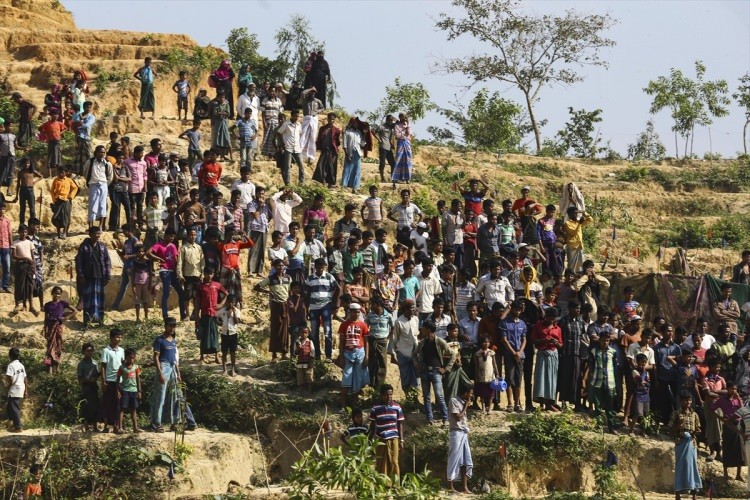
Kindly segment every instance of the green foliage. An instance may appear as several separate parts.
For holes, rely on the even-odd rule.
[[[586,452],[582,429],[581,422],[575,421],[571,414],[567,412],[547,416],[538,411],[512,424],[509,436],[508,459],[511,463],[521,464],[530,461],[545,464],[550,464],[564,457],[574,464],[578,464],[589,456]]]
[[[132,74],[129,70],[113,68],[108,70],[100,67],[98,70],[94,81],[97,92],[102,94],[114,86],[119,91],[125,90],[131,82]]]
[[[499,164],[502,169],[522,176],[557,177],[563,176],[563,171],[556,165],[548,162],[526,163],[510,163],[502,159]]]
[[[238,69],[243,64],[249,64],[253,80],[258,86],[264,81],[277,81],[283,79],[284,75],[279,60],[272,60],[259,54],[260,43],[255,33],[250,33],[246,27],[239,28],[233,28],[226,39],[226,43],[229,54],[233,63]]]
[[[40,424],[52,426],[61,424],[68,425],[74,425],[79,423],[80,407],[83,402],[74,367],[67,365],[62,365],[58,374],[52,375],[45,373],[33,379],[33,392],[41,397],[42,403],[37,419]]]
[[[9,97],[5,96],[0,96],[0,116],[6,121],[16,122],[18,118],[18,107]]]
[[[660,139],[654,128],[653,120],[647,120],[646,129],[639,134],[635,143],[628,146],[627,158],[636,161],[644,160],[653,161],[659,161],[663,159],[666,153],[666,148]]]
[[[727,244],[735,248],[744,248],[748,240],[748,236],[750,233],[750,216],[743,214],[733,213],[722,216],[713,226],[713,237],[716,239],[721,239],[725,240]]]
[[[308,19],[298,14],[293,14],[286,25],[278,29],[274,36],[279,56],[277,60],[279,64],[283,78],[287,81],[295,81],[303,82],[305,76],[304,67],[311,51],[318,51],[324,49],[325,44],[312,36],[313,30]]]
[[[659,434],[661,427],[661,421],[653,411],[650,411],[648,414],[643,416],[639,425],[645,434],[651,436],[655,436]]]
[[[299,207],[300,212],[303,208],[311,207],[314,197],[319,194],[324,196],[324,204],[335,212],[343,212],[344,206],[350,201],[349,194],[342,191],[333,191],[318,183],[307,183],[295,186],[294,190],[304,200],[303,205]]]
[[[552,492],[545,497],[545,500],[588,500],[588,496],[583,493],[579,492]]]
[[[604,148],[599,147],[601,140],[598,135],[594,136],[595,124],[602,121],[601,115],[602,110],[587,111],[583,109],[574,111],[572,107],[568,107],[570,117],[569,121],[565,123],[565,127],[557,133],[561,144],[565,149],[566,152],[572,149],[576,157],[581,158],[594,158],[598,153],[602,152]]]
[[[650,114],[655,114],[665,109],[669,109],[674,123],[672,130],[679,133],[685,140],[684,157],[692,156],[692,145],[688,155],[688,140],[692,137],[696,126],[707,126],[713,124],[713,118],[726,116],[729,112],[727,106],[731,103],[726,94],[728,93],[728,84],[726,80],[704,81],[706,67],[699,59],[695,64],[696,79],[693,80],[683,74],[681,70],[671,68],[668,76],[661,76],[654,80],[650,81],[644,92],[653,98],[650,109]],[[675,153],[679,157],[679,150]]]
[[[666,229],[666,234],[661,236],[657,235],[657,242],[666,238],[670,244],[691,248],[701,248],[709,246],[709,242],[707,236],[707,229],[703,221],[694,219],[678,219],[668,223]]]
[[[746,120],[743,127],[743,145],[744,155],[747,156],[748,154],[747,129],[750,124],[750,73],[747,73],[739,79],[740,84],[736,92],[732,94],[732,96],[740,107],[744,110]]]
[[[410,121],[417,121],[423,118],[430,111],[437,107],[432,102],[427,88],[421,83],[402,83],[398,76],[392,86],[386,86],[385,91],[385,96],[381,99],[379,107],[374,112],[368,113],[359,109],[356,113],[366,116],[368,120],[372,122],[380,120],[387,114],[393,114],[404,113],[408,116]]]
[[[616,467],[600,464],[594,467],[595,493],[594,498],[603,500],[608,499],[615,500],[613,499],[622,498],[623,494],[626,493],[626,488],[616,479]]]
[[[199,83],[197,79],[217,68],[226,55],[222,50],[210,46],[208,47],[197,47],[193,49],[172,48],[166,53],[159,57],[163,61],[159,68],[165,73],[170,73],[177,74],[183,70],[188,72],[188,78],[195,83]]]
[[[293,465],[287,479],[289,499],[295,500],[324,498],[329,490],[341,489],[352,494],[357,498],[408,498],[417,500],[439,498],[440,480],[431,477],[427,468],[423,473],[417,474],[408,473],[404,475],[400,484],[375,470],[375,450],[378,443],[370,442],[366,436],[361,435],[350,438],[348,449],[340,448],[332,448],[325,452],[316,444],[309,450]]]
[[[593,225],[599,229],[608,227],[615,225],[619,228],[631,228],[633,219],[628,209],[628,204],[617,198],[608,196],[597,197],[591,202],[587,208],[587,213],[593,217]]]
[[[462,73],[470,78],[469,84],[480,81],[495,80],[512,84],[523,93],[536,143],[537,153],[542,149],[540,124],[534,114],[534,107],[542,88],[558,84],[569,85],[582,81],[584,76],[577,69],[588,66],[608,66],[607,60],[600,57],[600,49],[616,45],[614,41],[602,35],[616,22],[608,15],[583,15],[571,9],[561,16],[551,15],[527,15],[520,9],[518,0],[455,0],[451,3],[461,12],[441,13],[435,27],[446,32],[449,42],[466,35],[490,48],[486,53],[478,52],[471,56],[452,59],[438,63],[439,69],[451,73]]]

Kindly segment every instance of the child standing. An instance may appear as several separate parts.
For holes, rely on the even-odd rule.
[[[192,178],[189,161],[181,158],[178,162],[179,168],[176,178],[176,187],[177,195],[180,205],[189,199],[189,194],[192,187]]]
[[[20,351],[16,346],[9,349],[9,356],[10,362],[6,370],[5,384],[8,388],[7,407],[8,418],[11,422],[13,426],[11,432],[19,433],[23,431],[21,420],[21,405],[23,398],[28,397],[28,380],[25,368],[19,360],[20,356]]]
[[[634,384],[634,392],[633,402],[631,408],[630,433],[632,435],[636,422],[642,425],[643,418],[650,412],[650,375],[647,369],[648,361],[648,356],[644,353],[638,353],[635,357],[636,369],[632,371],[632,377]]]
[[[226,376],[226,361],[227,353],[230,353],[231,363],[230,376],[234,376],[237,372],[236,363],[236,355],[238,340],[238,325],[241,320],[241,310],[237,307],[235,296],[228,295],[225,306],[218,310],[216,317],[221,325],[221,352],[222,374]]]
[[[19,225],[19,239],[12,244],[12,255],[15,274],[14,279],[15,312],[26,311],[28,304],[32,313],[38,314],[33,305],[33,293],[35,285],[36,277],[34,257],[34,244],[27,238],[28,232],[28,227],[24,224]]]
[[[511,389],[509,396],[507,411],[511,411],[510,399],[513,399],[513,410],[521,413],[520,396],[521,381],[523,377],[527,331],[526,323],[520,317],[524,310],[525,304],[522,299],[516,299],[512,304],[510,317],[501,320],[498,327],[503,348],[503,359],[505,367],[506,381]]]
[[[100,375],[98,367],[92,358],[94,351],[94,346],[90,343],[85,343],[82,347],[83,358],[79,363],[77,367],[77,377],[80,387],[82,400],[86,403],[82,404],[81,415],[84,421],[84,432],[94,431],[96,429],[97,417],[97,413],[100,405],[98,391],[97,381]]]
[[[493,397],[494,392],[490,386],[491,382],[499,377],[499,372],[495,358],[495,352],[490,348],[491,342],[488,337],[484,337],[481,342],[481,347],[474,355],[475,378],[474,380],[475,384],[474,391],[478,398],[482,398],[484,413],[489,415],[490,411],[490,402]]]
[[[172,89],[177,95],[178,120],[181,119],[182,113],[181,113],[184,109],[184,120],[187,120],[188,104],[188,97],[191,91],[190,83],[187,79],[187,71],[179,71],[179,78],[173,85]]]
[[[697,452],[695,444],[695,437],[700,431],[700,423],[698,415],[692,409],[692,394],[684,390],[680,395],[680,409],[674,411],[669,421],[669,428],[676,442],[675,451],[675,472],[674,487],[676,500],[681,500],[680,492],[686,490],[690,491],[693,500],[696,498],[696,490],[701,489],[702,485],[697,460]]]
[[[44,335],[47,343],[46,350],[45,363],[48,367],[49,373],[57,373],[62,353],[64,325],[64,321],[77,312],[69,303],[61,299],[63,293],[61,287],[55,286],[52,290],[52,300],[44,305],[43,309],[45,314],[44,325]]]
[[[289,319],[289,327],[292,339],[292,343],[295,345],[302,329],[307,327],[307,307],[302,294],[302,283],[295,281],[291,283],[290,292],[287,302],[287,312]]]
[[[142,431],[138,428],[137,417],[137,411],[142,394],[141,389],[141,370],[139,366],[135,364],[135,360],[136,354],[134,349],[130,348],[125,350],[125,360],[118,370],[117,375],[117,379],[119,391],[120,407],[120,427],[114,431],[118,434],[124,433],[124,419],[125,411],[130,411],[133,433],[139,433]]]
[[[196,294],[196,302],[195,307],[199,312],[199,316],[196,320],[196,330],[198,333],[200,341],[200,362],[205,363],[204,356],[207,354],[215,354],[214,363],[219,364],[220,362],[218,356],[218,331],[216,318],[217,310],[223,307],[227,298],[228,294],[225,288],[220,283],[211,280],[216,270],[208,268],[205,272],[203,277],[203,281]]]
[[[191,128],[181,133],[177,138],[186,139],[188,142],[188,154],[187,161],[189,166],[193,165],[204,158],[200,148],[201,137],[200,126],[200,120],[194,120]]]
[[[312,393],[312,384],[314,375],[313,368],[313,360],[316,355],[314,343],[309,339],[310,329],[306,326],[302,326],[299,331],[299,338],[295,344],[295,351],[297,358],[296,372],[297,374],[297,385]]]
[[[351,415],[352,422],[344,432],[342,436],[343,443],[348,444],[349,438],[360,435],[367,435],[368,430],[368,426],[364,425],[363,420],[363,414],[361,408],[352,408]]]
[[[145,248],[142,244],[136,244],[134,248],[135,252],[135,259],[132,260],[132,286],[136,315],[136,322],[140,324],[140,312],[142,307],[144,311],[144,318],[147,322],[148,316],[149,304],[151,300],[151,295],[152,277],[153,273],[152,268],[152,263],[147,254]]]

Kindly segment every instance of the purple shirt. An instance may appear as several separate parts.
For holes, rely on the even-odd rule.
[[[53,323],[62,322],[65,309],[70,305],[65,301],[59,300],[61,301],[55,302],[51,301],[45,304],[44,305],[45,319],[45,323]]]
[[[162,242],[157,242],[151,247],[150,251],[156,256],[164,260],[165,261],[160,263],[160,269],[163,270],[175,271],[176,267],[178,251],[176,247],[172,242],[166,245]]]

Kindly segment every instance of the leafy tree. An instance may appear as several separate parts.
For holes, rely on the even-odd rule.
[[[664,146],[654,128],[654,124],[652,120],[648,120],[646,126],[646,130],[640,133],[635,143],[628,146],[628,158],[635,161],[642,160],[658,161],[664,158],[666,151],[666,147]]]
[[[259,54],[260,43],[255,33],[249,33],[248,29],[244,27],[232,29],[226,40],[227,48],[234,65],[238,69],[243,64],[249,64],[253,78],[257,85],[264,81],[273,82],[284,78],[283,68],[283,64],[279,59],[273,60]]]
[[[707,126],[713,123],[713,117],[722,117],[727,115],[730,101],[726,95],[728,91],[728,85],[726,80],[704,81],[706,66],[699,60],[695,62],[696,80],[691,79],[675,68],[671,68],[668,76],[661,76],[654,80],[650,81],[644,92],[653,97],[650,113],[655,114],[665,109],[669,109],[674,123],[672,130],[685,139],[684,155],[688,158],[688,141],[690,141],[690,156],[692,156],[692,142],[695,126]],[[675,138],[676,156],[679,156],[676,136]]]
[[[542,88],[556,84],[571,85],[585,79],[578,69],[587,66],[608,66],[608,62],[600,57],[600,49],[616,45],[614,41],[603,35],[616,21],[608,15],[581,15],[570,9],[562,16],[543,15],[539,16],[524,15],[518,11],[519,0],[453,0],[452,5],[462,8],[465,12],[464,18],[441,12],[436,27],[447,32],[448,41],[469,35],[488,46],[488,53],[442,61],[437,67],[449,73],[462,73],[478,81],[497,80],[512,84],[524,94],[526,106],[534,134],[537,152],[542,150],[540,125],[534,111],[534,107]]]
[[[304,65],[311,52],[325,49],[325,44],[312,36],[313,31],[308,19],[298,14],[293,14],[287,25],[279,28],[274,37],[278,51],[278,60],[281,65],[282,73],[285,80],[290,82],[295,80],[301,83],[305,78]]]
[[[375,111],[369,112],[362,110],[356,110],[355,113],[366,117],[370,121],[377,121],[387,114],[392,114],[403,113],[407,114],[412,122],[420,120],[425,116],[427,112],[436,108],[435,104],[430,100],[429,92],[422,83],[404,83],[397,77],[392,86],[386,86],[385,91],[385,95],[381,100],[379,106]]]
[[[572,149],[576,157],[581,158],[594,158],[596,154],[606,149],[599,147],[601,140],[597,133],[594,137],[595,124],[602,121],[601,115],[602,111],[600,108],[593,111],[579,110],[575,110],[571,107],[568,108],[570,116],[569,121],[565,123],[565,128],[559,131],[557,135],[560,143],[564,148],[566,152]]]
[[[481,88],[471,100],[466,108],[459,105],[457,110],[445,109],[440,109],[441,113],[452,122],[461,132],[464,142],[476,151],[483,150],[488,151],[514,151],[518,149],[521,137],[520,131],[516,121],[521,114],[521,109],[516,103],[502,98],[498,92],[491,93],[485,88]]]
[[[740,107],[744,108],[746,120],[743,129],[743,144],[744,154],[747,155],[748,151],[747,130],[750,123],[750,73],[746,73],[743,77],[740,78],[740,85],[736,93],[731,96],[736,100]]]

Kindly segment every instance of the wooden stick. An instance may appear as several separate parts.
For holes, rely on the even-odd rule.
[[[266,484],[268,494],[270,495],[270,483],[266,465],[266,461],[265,456],[260,439],[257,423],[257,420],[254,414],[253,419],[256,433],[256,437],[260,448],[261,455],[263,460],[263,468]]]

